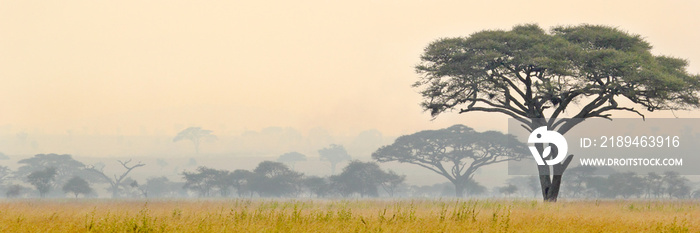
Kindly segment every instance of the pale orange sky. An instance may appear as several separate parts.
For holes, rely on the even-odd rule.
[[[513,1],[497,2],[473,1],[168,1],[0,1],[0,124],[12,132],[28,131],[51,134],[65,134],[67,130],[119,134],[161,133],[171,135],[188,126],[196,125],[222,133],[238,134],[245,129],[256,130],[269,126],[293,127],[305,132],[312,128],[323,127],[335,133],[351,135],[367,129],[377,129],[388,135],[398,135],[461,123],[480,129],[505,129],[506,117],[492,114],[444,115],[433,121],[419,108],[420,97],[410,85],[419,77],[413,70],[425,45],[440,37],[465,36],[484,29],[508,29],[517,24],[536,23],[545,28],[557,25],[588,23],[614,26],[645,37],[654,47],[654,52],[689,59],[691,73],[700,73],[700,18],[697,14],[700,4],[696,1]],[[694,112],[675,112],[680,117],[699,117]],[[668,113],[655,113],[649,117],[670,117]],[[491,124],[475,123],[492,120]]]

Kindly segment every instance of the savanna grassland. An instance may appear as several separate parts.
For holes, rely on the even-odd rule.
[[[531,200],[255,200],[233,199],[189,200],[124,200],[120,201],[100,200],[12,200],[0,202],[0,232],[465,232],[674,232],[700,232],[700,203],[689,201],[561,201],[557,203],[547,203]]]

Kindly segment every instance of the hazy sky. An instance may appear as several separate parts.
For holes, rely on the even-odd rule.
[[[698,1],[550,1],[513,1],[507,2],[465,1],[169,1],[0,1],[0,125],[13,132],[24,130],[50,134],[65,134],[67,130],[106,134],[173,133],[188,126],[195,125],[225,133],[239,133],[246,129],[257,130],[269,126],[293,127],[305,132],[312,128],[322,127],[339,134],[355,134],[363,130],[375,128],[388,135],[397,135],[459,123],[482,129],[506,127],[505,117],[495,118],[490,114],[459,115],[447,114],[434,121],[418,107],[420,97],[410,85],[419,78],[412,67],[419,62],[419,55],[427,44],[440,37],[465,36],[484,29],[508,29],[517,24],[537,23],[546,28],[557,25],[588,23],[614,26],[645,37],[654,47],[654,52],[689,59],[691,72],[700,74],[700,22]],[[681,118],[697,115],[689,112],[676,112]],[[491,120],[490,124],[476,124]]]

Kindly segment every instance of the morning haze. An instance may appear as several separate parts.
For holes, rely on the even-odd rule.
[[[234,152],[253,156],[258,152],[242,139],[251,132],[261,132],[270,127],[290,129],[299,134],[298,148],[284,148],[312,152],[322,146],[311,143],[314,133],[329,134],[323,143],[352,143],[363,131],[376,130],[382,134],[381,143],[391,143],[393,138],[421,130],[443,128],[460,122],[481,131],[492,129],[506,131],[506,118],[492,114],[443,115],[434,120],[418,106],[421,98],[411,86],[418,78],[414,68],[424,47],[436,38],[462,36],[486,29],[508,29],[516,24],[537,23],[543,27],[585,23],[610,25],[644,36],[658,54],[667,54],[689,59],[689,73],[700,73],[700,32],[694,29],[700,22],[695,12],[700,3],[685,1],[647,3],[636,1],[584,1],[562,4],[557,1],[474,3],[459,1],[307,1],[247,2],[127,1],[112,2],[92,1],[18,1],[2,3],[0,10],[0,76],[4,81],[0,87],[1,99],[0,129],[5,154],[68,153],[83,156],[107,157],[128,154],[176,154],[191,149],[185,142],[172,143],[172,137],[186,127],[199,126],[211,130],[219,137],[218,143],[203,144],[203,150],[212,153]],[[697,113],[675,112],[678,117],[698,117]],[[670,112],[661,112],[647,117],[673,117]],[[372,151],[357,151],[366,158]],[[17,148],[22,139],[28,146]]]

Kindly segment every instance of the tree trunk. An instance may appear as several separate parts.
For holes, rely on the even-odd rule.
[[[464,197],[464,189],[465,189],[464,185],[459,182],[456,182],[454,183],[455,187],[456,197],[460,197],[458,198]]]
[[[552,166],[554,174],[550,177],[550,167],[547,165],[538,166],[538,170],[540,177],[540,182],[543,196],[543,200],[549,202],[556,202],[558,197],[559,191],[561,186],[562,176],[564,172],[573,158],[573,155],[569,155],[561,164],[557,164]]]
[[[113,186],[112,189],[112,198],[119,198],[119,190],[118,186]]]

